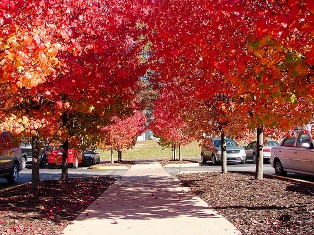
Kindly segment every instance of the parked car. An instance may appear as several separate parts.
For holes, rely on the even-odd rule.
[[[92,165],[99,164],[100,162],[100,157],[99,153],[95,150],[87,150],[89,151],[84,151],[83,153],[84,165]]]
[[[244,148],[246,153],[246,161],[253,161],[254,165],[256,163],[257,149],[257,141],[252,141]],[[274,146],[280,145],[279,144],[277,141],[273,140],[268,140],[264,146],[263,144],[263,150],[262,148],[263,153],[263,157],[264,163],[268,163],[270,159],[271,152],[271,148]]]
[[[201,148],[201,152],[202,162],[205,163],[210,160],[214,165],[221,162],[222,161],[221,156],[222,158],[221,151],[221,139],[219,138],[212,138],[212,147],[204,145]],[[244,164],[246,159],[246,157],[245,150],[234,141],[234,140],[227,138],[226,141],[226,145],[227,163],[240,163]]]
[[[270,161],[272,166],[275,170],[276,175],[280,175],[285,176],[289,172],[311,175],[314,175],[314,142],[310,134],[305,131],[297,131],[291,136],[286,138],[282,141],[280,145],[276,146],[271,149],[271,154]]]
[[[47,159],[48,168],[52,168],[57,166],[61,166],[62,164],[63,147],[61,146],[57,147],[59,148],[54,148],[50,149],[44,153],[47,156],[42,156]],[[68,160],[67,158],[68,165],[74,168],[78,168],[79,165],[83,164],[83,156],[81,152],[75,149],[68,149]]]
[[[30,143],[21,142],[20,146],[22,153],[22,165],[23,169],[26,168],[27,164],[32,164],[32,147]]]
[[[22,152],[20,147],[18,146],[13,147],[13,145],[11,148],[5,149],[2,150],[0,156],[0,177],[3,178],[7,179],[8,183],[12,184],[16,184],[18,180],[19,174],[19,172],[23,169],[22,164]],[[1,136],[1,140],[3,138],[7,138],[6,134],[2,132]]]
[[[30,143],[22,142],[20,145],[20,147],[22,151],[22,158],[23,170],[27,165],[31,165],[32,163],[32,147]],[[46,167],[47,165],[47,156],[44,154],[47,149],[41,148],[39,154],[39,161],[40,167]]]

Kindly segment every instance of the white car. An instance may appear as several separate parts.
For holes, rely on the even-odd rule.
[[[295,132],[292,136],[285,138],[280,145],[272,147],[270,161],[272,166],[275,170],[276,175],[280,175],[285,176],[289,172],[311,175],[314,175],[314,143],[310,135],[303,131],[298,131],[300,132]]]
[[[251,161],[255,164],[256,163],[257,149],[257,141],[252,141],[244,148],[246,153],[246,161]],[[264,163],[268,163],[270,159],[271,152],[271,148],[280,144],[276,141],[272,140],[268,140],[265,145],[264,144],[262,149],[263,153],[263,157]]]

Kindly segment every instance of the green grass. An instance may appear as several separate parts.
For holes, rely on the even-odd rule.
[[[158,142],[154,140],[149,140],[147,141],[138,141],[133,148],[126,151],[122,152],[122,160],[128,160],[126,161],[137,160],[147,160],[172,159],[172,152],[171,148],[164,148],[158,144]],[[187,158],[200,158],[200,148],[198,142],[193,142],[186,146],[181,146],[181,153],[183,160]],[[101,157],[101,161],[110,161],[110,151],[105,151],[99,150]],[[113,157],[116,162],[117,159],[117,153],[115,150],[113,153]],[[178,149],[177,151],[177,160],[178,158]]]

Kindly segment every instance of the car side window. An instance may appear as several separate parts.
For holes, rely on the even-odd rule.
[[[282,146],[289,147],[294,147],[295,139],[296,139],[295,136],[293,136],[285,138],[282,144]]]
[[[298,136],[297,147],[299,147],[304,143],[305,143],[309,144],[311,148],[313,148],[313,144],[312,143],[309,135],[304,133],[300,133],[299,138]]]

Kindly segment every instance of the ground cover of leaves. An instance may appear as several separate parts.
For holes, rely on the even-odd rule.
[[[205,201],[223,216],[236,226],[243,234],[256,234],[260,235],[265,234],[292,234],[305,235],[314,234],[314,184],[307,184],[300,182],[287,181],[270,177],[262,180],[254,180],[254,175],[245,173],[231,173],[223,174],[216,172],[211,172],[207,173],[199,173],[183,174],[176,176],[182,181],[184,185],[190,187],[192,191]]]
[[[13,188],[0,191],[0,235],[11,234],[59,234],[66,225],[70,223],[110,186],[114,183],[115,179],[104,176],[105,177],[73,178],[69,179],[67,183],[59,180],[45,180],[40,182],[39,190],[32,191],[30,183],[17,186]]]

